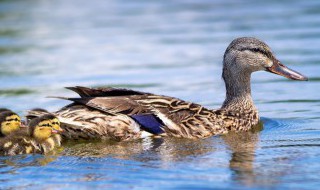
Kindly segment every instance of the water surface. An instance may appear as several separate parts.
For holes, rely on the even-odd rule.
[[[191,0],[183,1],[109,1],[59,0],[55,1],[25,0],[0,1],[0,106],[10,108],[21,114],[27,109],[41,107],[54,111],[65,105],[67,101],[44,98],[50,95],[74,96],[72,92],[65,90],[63,86],[108,86],[132,88],[139,90],[168,95],[202,104],[210,108],[218,108],[223,100],[225,92],[223,82],[221,78],[222,58],[225,48],[234,38],[242,36],[254,36],[266,41],[282,62],[308,76],[310,80],[306,82],[295,82],[262,71],[252,75],[252,87],[253,97],[262,117],[262,124],[249,132],[198,140],[172,139],[147,139],[131,142],[66,142],[63,148],[51,155],[26,155],[10,157],[0,157],[0,173],[1,189],[23,188],[72,189],[104,188],[165,189],[222,189],[265,188],[316,189],[320,186],[319,163],[320,150],[319,121],[320,95],[319,55],[320,37],[320,1],[234,1],[230,0],[202,1]]]

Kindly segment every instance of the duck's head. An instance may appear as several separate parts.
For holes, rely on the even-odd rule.
[[[56,121],[56,117],[54,115],[50,114],[48,114],[32,119],[29,124],[29,134],[33,137],[38,141],[43,141],[49,138],[54,134],[61,132],[62,132],[62,129],[60,127],[60,121],[57,125]]]
[[[9,110],[8,111],[4,111],[0,112],[0,121],[1,127],[0,134],[5,136],[10,134],[11,133],[20,129],[21,125],[21,120],[19,116],[15,113]]]
[[[237,80],[243,76],[249,75],[253,72],[262,70],[263,71],[267,71],[279,75],[283,76],[290,79],[297,80],[308,80],[308,78],[297,72],[287,67],[280,62],[273,54],[271,50],[268,45],[261,41],[255,38],[249,37],[241,37],[233,40],[226,50],[224,56],[223,77],[225,81],[232,77]]]

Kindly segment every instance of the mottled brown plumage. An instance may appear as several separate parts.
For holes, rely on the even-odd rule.
[[[243,37],[234,40],[228,47],[224,55],[223,68],[223,76],[226,86],[226,98],[221,108],[216,110],[212,110],[195,103],[187,102],[176,98],[135,91],[126,89],[104,88],[69,87],[68,89],[72,90],[80,95],[80,98],[62,98],[72,101],[73,103],[54,113],[62,121],[62,126],[65,130],[64,136],[71,139],[105,139],[128,140],[141,138],[145,132],[141,123],[135,119],[137,115],[153,115],[162,126],[163,133],[156,135],[164,135],[187,138],[203,138],[215,135],[224,134],[230,131],[247,131],[259,122],[259,115],[251,97],[251,90],[250,83],[251,73],[260,70],[264,70],[278,74],[294,80],[306,80],[307,78],[300,74],[284,66],[275,58],[270,49],[264,42],[254,38]],[[36,112],[31,112],[30,115],[36,115],[42,113]]]

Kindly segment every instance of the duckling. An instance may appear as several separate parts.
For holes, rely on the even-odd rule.
[[[0,140],[0,153],[4,155],[12,155],[23,154],[38,153],[45,154],[53,150],[56,146],[60,146],[61,137],[57,136],[53,136],[59,132],[53,128],[59,128],[59,126],[53,126],[51,122],[55,120],[55,116],[51,114],[47,114],[42,116],[41,116],[31,120],[28,126],[29,129],[28,132],[13,133]]]
[[[15,113],[10,110],[1,108],[0,111],[0,123],[1,125],[0,136],[6,136],[14,132],[19,130],[22,126],[21,125],[21,120],[18,114]]]
[[[54,129],[59,132],[63,132],[63,130],[60,126],[60,122],[57,117],[53,116],[55,115],[49,114],[49,113],[46,109],[40,108],[35,108],[28,111],[36,112],[40,112],[44,114],[48,114],[48,119],[51,120],[53,129]],[[52,137],[56,145],[61,146],[61,142],[62,140],[60,134],[53,134]],[[30,115],[26,115],[26,121],[29,122],[33,119],[38,117],[39,116]]]

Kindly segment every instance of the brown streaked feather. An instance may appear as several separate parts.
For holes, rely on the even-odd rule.
[[[128,116],[119,114],[115,116],[111,114],[94,109],[84,105],[79,105],[71,104],[56,112],[55,114],[61,122],[61,126],[64,130],[62,136],[68,139],[83,139],[87,140],[92,139],[110,139],[120,141],[130,140],[139,138],[141,132],[137,123]]]
[[[133,126],[139,125],[128,116],[136,114],[152,114],[158,117],[165,125],[161,128],[165,131],[164,135],[188,138],[204,138],[212,135],[223,134],[231,130],[247,130],[254,124],[258,117],[255,111],[245,109],[236,111],[224,110],[209,110],[198,104],[188,102],[175,98],[166,96],[156,95],[146,93],[141,95],[125,95],[98,97],[68,98],[62,98],[74,102],[55,113],[61,122],[65,132],[64,136],[73,139],[91,139],[95,138],[102,139],[115,139],[115,133],[122,137],[116,139],[123,139],[138,138],[141,132],[137,132]],[[100,122],[92,122],[96,118],[100,118]],[[118,121],[115,123],[123,123],[116,126],[113,121]],[[241,118],[247,118],[246,122]]]
[[[65,88],[73,91],[80,95],[80,97],[97,97],[116,96],[120,96],[137,95],[142,95],[147,93],[132,90],[128,89],[116,88],[109,87],[103,88],[91,88],[79,86],[74,86],[76,87],[67,87]]]

